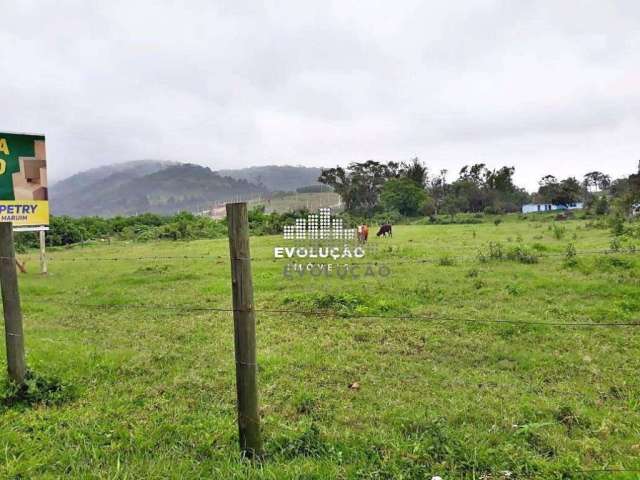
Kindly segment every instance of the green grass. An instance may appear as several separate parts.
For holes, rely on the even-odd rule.
[[[282,277],[283,260],[273,260],[273,247],[283,243],[279,236],[252,238],[253,269],[257,309],[326,310],[336,315],[318,317],[293,313],[258,313],[258,351],[261,410],[267,457],[257,466],[238,458],[232,320],[230,313],[181,311],[158,308],[92,308],[73,304],[230,305],[230,278],[227,240],[141,244],[119,242],[51,252],[48,278],[37,274],[37,255],[29,255],[29,273],[20,277],[29,368],[56,388],[53,399],[43,390],[41,403],[12,403],[0,408],[0,471],[2,478],[300,478],[425,479],[437,474],[445,478],[503,478],[502,471],[513,471],[512,478],[640,478],[638,473],[575,473],[579,470],[640,469],[640,327],[575,328],[538,325],[479,323],[485,320],[604,323],[640,320],[640,255],[576,255],[576,265],[568,266],[562,256],[540,257],[536,263],[526,263],[516,256],[478,261],[477,253],[498,241],[506,253],[518,245],[531,254],[563,254],[570,242],[579,251],[609,248],[609,231],[585,228],[584,221],[564,222],[560,240],[549,222],[507,218],[501,225],[396,226],[393,239],[370,239],[379,248],[371,260],[390,266],[391,276],[352,279]],[[161,256],[204,255],[211,259],[100,260],[96,258]],[[421,316],[425,319],[352,318],[359,315]],[[12,393],[5,385],[2,398]]]

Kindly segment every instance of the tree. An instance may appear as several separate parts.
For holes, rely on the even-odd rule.
[[[515,167],[505,167],[495,170],[486,172],[486,184],[487,188],[496,190],[503,193],[513,193],[519,190],[518,189],[513,182],[513,176],[515,172]]]
[[[341,167],[323,169],[318,181],[333,187],[335,192],[340,195],[347,211],[358,214],[372,215],[378,205],[380,192],[387,179],[398,177],[400,165],[393,161],[385,164],[371,160],[365,162],[349,164],[346,170]]]
[[[465,204],[464,199],[454,194],[448,194],[443,202],[442,210],[453,218],[454,218],[456,214],[464,210],[465,208]]]
[[[574,177],[570,177],[559,182],[553,175],[547,175],[541,179],[539,183],[540,187],[537,194],[538,200],[546,203],[550,203],[558,205],[565,205],[579,201],[582,195],[582,185]]]
[[[442,169],[438,175],[431,179],[428,189],[433,199],[434,203],[435,214],[439,214],[438,213],[442,206],[446,195],[449,189],[449,186],[446,179],[448,171],[446,169]]]
[[[323,169],[318,180],[321,183],[331,186],[334,190],[341,198],[346,210],[351,212],[354,206],[356,192],[352,176],[340,166],[329,169]]]
[[[482,163],[462,167],[458,180],[451,184],[451,189],[460,200],[456,203],[463,211],[480,212],[485,211],[502,212],[518,211],[522,205],[528,200],[529,196],[526,191],[520,189],[513,183],[514,167],[502,167],[496,170],[490,170]]]
[[[421,213],[427,200],[427,195],[424,189],[419,186],[415,181],[407,177],[401,177],[388,180],[383,187],[380,198],[385,209],[390,210],[396,210],[401,214],[405,216],[415,216]]]
[[[471,183],[479,187],[484,184],[484,179],[488,171],[485,164],[476,164],[469,166],[465,166],[460,170],[459,175],[459,180],[466,182]]]
[[[611,186],[611,177],[608,175],[598,171],[594,171],[588,173],[584,175],[583,184],[587,190],[587,191],[592,192],[591,187],[593,187],[595,191],[601,191],[607,189]]]
[[[428,168],[420,162],[420,160],[416,157],[412,159],[411,163],[402,163],[400,171],[401,175],[414,181],[419,187],[424,189],[426,185],[428,178]]]
[[[554,198],[552,200],[554,204],[565,205],[578,202],[581,198],[582,188],[580,182],[574,177],[568,177],[560,182],[560,187]]]

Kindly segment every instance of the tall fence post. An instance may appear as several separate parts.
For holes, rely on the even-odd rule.
[[[1,290],[5,323],[6,352],[9,378],[17,384],[24,384],[26,369],[21,306],[20,302],[13,237],[12,224],[8,222],[0,222],[0,286]]]
[[[40,260],[41,274],[47,275],[48,271],[47,261],[46,256],[46,243],[45,230],[43,229],[39,231],[40,256]]]
[[[256,333],[249,237],[248,213],[246,203],[232,203],[226,205],[230,253],[234,325],[238,420],[240,449],[249,457],[260,457],[263,452],[258,405],[256,349]]]

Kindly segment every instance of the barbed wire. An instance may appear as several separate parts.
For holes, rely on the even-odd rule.
[[[103,261],[122,262],[131,261],[184,260],[224,260],[226,256],[218,255],[204,254],[202,255],[171,255],[94,257],[89,256],[75,257],[57,257],[49,256],[44,258],[49,262],[82,262]],[[353,263],[361,264],[386,262],[395,264],[418,263],[440,263],[443,259],[447,259],[462,262],[472,262],[479,261],[485,253],[479,248],[478,254],[474,256],[458,256],[445,252],[441,253],[439,257],[417,257],[400,259],[392,255],[382,258],[375,258],[368,262],[350,258]],[[635,255],[640,254],[640,249],[604,249],[600,250],[586,250],[573,252],[571,256],[604,255]],[[535,253],[522,251],[524,255],[538,259],[564,257],[569,255],[565,252]],[[294,260],[292,259],[283,259],[254,257],[250,260],[257,262],[285,260]],[[502,256],[496,257],[486,256],[486,260],[509,260],[508,252],[503,252]],[[305,261],[312,260],[316,261],[320,260],[331,261],[331,258],[315,258],[303,257],[298,260]],[[0,257],[0,259],[11,259],[15,257]],[[340,260],[345,261],[344,259],[335,259]]]
[[[423,321],[432,322],[454,322],[472,324],[498,324],[561,327],[586,328],[615,327],[640,327],[640,319],[629,322],[618,321],[614,322],[588,323],[584,322],[553,322],[506,319],[482,319],[438,314],[432,315],[409,314],[397,315],[367,314],[349,314],[327,310],[311,309],[289,309],[255,308],[250,310],[256,313],[299,315],[307,317],[313,317],[336,318],[348,320],[366,319]],[[218,307],[206,305],[172,304],[116,303],[83,303],[75,302],[71,303],[55,301],[48,299],[33,299],[25,303],[53,304],[66,307],[106,309],[130,309],[165,310],[189,312],[220,312],[233,313],[247,311],[228,307]]]
[[[110,257],[93,257],[87,256],[66,258],[68,257],[59,257],[47,256],[44,258],[48,261],[59,262],[70,262],[93,261],[131,261],[154,260],[178,260],[201,259],[217,260],[223,258],[222,256],[214,256],[209,254],[207,255],[170,255],[164,256],[160,255],[150,256],[132,256]],[[0,257],[0,259],[5,259],[11,257]],[[30,254],[34,256],[38,254]]]

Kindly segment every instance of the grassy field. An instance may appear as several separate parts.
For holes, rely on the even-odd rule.
[[[600,470],[640,469],[640,327],[584,327],[553,326],[557,323],[599,324],[640,321],[640,254],[577,255],[572,266],[563,256],[569,242],[580,252],[609,248],[610,231],[586,228],[585,221],[568,221],[555,231],[551,223],[510,217],[499,225],[396,226],[393,239],[371,239],[378,251],[367,260],[387,264],[391,275],[359,278],[283,277],[283,260],[273,260],[273,248],[283,243],[280,237],[251,238],[257,309],[324,310],[336,315],[258,312],[258,349],[260,397],[267,458],[259,465],[238,459],[232,319],[226,312],[167,309],[151,305],[230,306],[230,277],[227,240],[137,244],[117,242],[51,252],[50,276],[37,275],[37,256],[29,256],[29,274],[20,276],[29,366],[37,374],[63,382],[44,404],[4,406],[0,412],[1,478],[228,478],[303,479],[338,478],[385,479],[523,478],[638,479],[640,473]],[[520,244],[541,257],[536,264],[524,254],[501,260],[488,256],[488,242],[500,242],[505,253]],[[125,257],[174,257],[182,255],[206,258],[121,259]],[[485,262],[477,260],[478,250],[485,251]],[[515,323],[483,323],[504,319]]]

